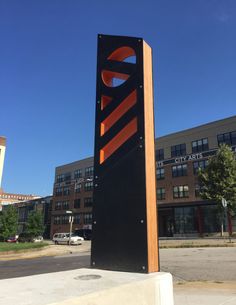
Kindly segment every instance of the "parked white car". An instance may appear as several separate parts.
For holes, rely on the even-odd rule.
[[[36,236],[38,237],[34,237],[32,241],[35,242],[43,242],[43,240],[44,240],[42,236]]]
[[[70,233],[54,233],[52,241],[56,244],[69,244],[69,241]],[[78,245],[83,243],[81,242],[85,239],[82,237],[78,236],[74,234],[71,234],[71,238],[70,243],[72,245]]]

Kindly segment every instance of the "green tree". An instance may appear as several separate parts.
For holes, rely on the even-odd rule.
[[[39,236],[43,234],[44,230],[43,220],[43,216],[41,212],[37,211],[31,211],[33,212],[29,213],[28,219],[26,225],[26,232],[33,237]]]
[[[17,232],[18,218],[17,210],[13,205],[9,205],[8,207],[4,209],[0,216],[0,235],[5,241],[8,237],[12,236],[15,236]]]
[[[224,144],[225,145],[221,145],[216,155],[210,158],[207,167],[203,170],[199,169],[198,176],[201,190],[200,194],[203,199],[205,199],[216,202],[220,210],[223,211],[223,208],[221,202],[223,197],[228,203],[228,212],[232,214],[236,211],[236,160],[235,155],[232,151],[230,147]]]

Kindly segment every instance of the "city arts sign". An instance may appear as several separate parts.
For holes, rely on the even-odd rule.
[[[203,157],[202,153],[198,153],[196,154],[186,155],[186,156],[175,158],[175,163],[180,163],[188,161],[191,161],[203,158]]]
[[[181,157],[173,158],[168,160],[158,161],[157,163],[157,167],[159,168],[169,164],[177,164],[186,162],[191,161],[193,161],[208,157],[215,155],[217,151],[217,149],[214,149],[212,150],[199,153],[182,156]],[[236,153],[236,146],[231,147],[231,148],[234,153]]]
[[[197,154],[192,154],[171,159],[165,161],[161,161],[157,162],[157,167],[161,167],[165,165],[175,163],[175,164],[182,163],[190,161],[199,160],[197,159],[202,159],[204,157],[203,154],[204,153],[195,153]]]
[[[174,163],[176,164],[185,162],[190,161],[199,160],[197,159],[202,159],[203,157],[203,153],[195,153],[197,154],[192,154],[184,156],[179,157],[172,159],[164,161],[159,161],[157,164],[158,167],[161,167],[168,164]]]

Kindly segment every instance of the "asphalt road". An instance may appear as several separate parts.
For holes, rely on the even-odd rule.
[[[160,255],[161,271],[170,272],[174,277],[174,281],[213,281],[217,282],[232,281],[236,281],[236,247],[230,248],[189,248],[167,249],[160,249]],[[77,269],[80,268],[88,268],[90,264],[90,255],[72,254],[72,255],[52,257],[47,257],[35,259],[4,261],[0,261],[0,279],[2,279],[54,272]]]
[[[31,275],[47,273],[56,272],[81,268],[88,268],[90,265],[90,256],[88,255],[81,256],[81,255],[72,255],[68,256],[45,257],[34,259],[15,260],[7,261],[0,261],[0,279],[4,279],[11,278],[27,276]]]

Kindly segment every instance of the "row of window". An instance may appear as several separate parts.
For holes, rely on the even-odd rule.
[[[217,137],[218,141],[218,145],[225,144],[230,145],[228,146],[236,145],[236,131],[232,131],[234,132],[230,132],[218,135]]]
[[[71,191],[71,188],[68,186],[64,186],[66,187],[56,187],[55,190],[55,196],[66,196],[70,195]],[[93,183],[92,181],[88,181],[83,184],[84,188],[84,191],[89,191],[93,190]],[[75,193],[80,193],[82,189],[82,183],[76,183],[74,189]]]
[[[218,145],[219,146],[222,144],[226,144],[230,146],[235,145],[236,145],[236,131],[231,131],[233,132],[229,132],[222,134],[217,135]],[[198,153],[209,150],[208,138],[204,138],[193,141],[192,142],[191,144],[192,148],[192,153]],[[187,154],[186,149],[186,145],[187,144],[184,143],[180,144],[171,146],[171,158],[176,157],[183,156]],[[156,159],[157,161],[161,161],[165,159],[164,154],[164,149],[157,149],[156,152]]]
[[[83,214],[74,214],[73,217],[73,223],[76,224],[80,224],[82,222],[82,218],[84,224],[92,224],[92,213],[85,213]],[[59,216],[54,216],[54,224],[58,225],[61,224],[69,224],[69,221],[71,216],[67,215],[61,215]]]
[[[178,164],[180,165],[176,165],[172,166],[172,177],[188,176],[187,175],[187,169],[188,165],[186,164]],[[197,174],[199,169],[205,169],[208,163],[208,160],[199,160],[201,161],[197,161],[193,162],[193,170],[195,176]],[[163,168],[158,168],[157,171],[157,180],[161,180],[165,178],[165,169]]]
[[[70,205],[69,201],[59,201],[55,202],[55,210],[68,210]],[[84,199],[84,206],[85,208],[90,207],[92,207],[93,203],[93,198],[91,197],[87,197],[85,198]],[[79,198],[74,200],[74,208],[80,208],[81,206],[81,199]]]
[[[75,179],[82,178],[83,174],[83,169],[78,169],[73,172],[73,177],[71,172],[61,174],[56,176],[56,183],[66,182],[71,180],[73,178]],[[85,177],[89,177],[93,176],[94,168],[93,166],[89,166],[91,167],[86,167],[84,170],[84,175]]]
[[[192,141],[192,153],[197,153],[209,150],[208,140],[207,138],[203,138],[195,141]],[[175,157],[183,156],[187,154],[186,149],[186,144],[184,143],[172,146],[171,147],[171,156],[172,158]],[[164,149],[157,149],[156,152],[156,160],[159,161],[163,160],[165,159],[164,154]]]
[[[178,186],[174,186],[173,189],[173,198],[188,198],[189,196],[189,186],[187,185],[182,185]],[[157,191],[157,199],[160,200],[165,200],[166,192],[165,193],[165,188],[158,188]],[[198,184],[196,184],[195,187],[195,196],[198,197],[200,196],[200,193],[202,190]]]
[[[4,194],[0,194],[0,198],[6,199],[10,199],[25,200],[31,200],[32,198],[32,197],[17,195]]]

